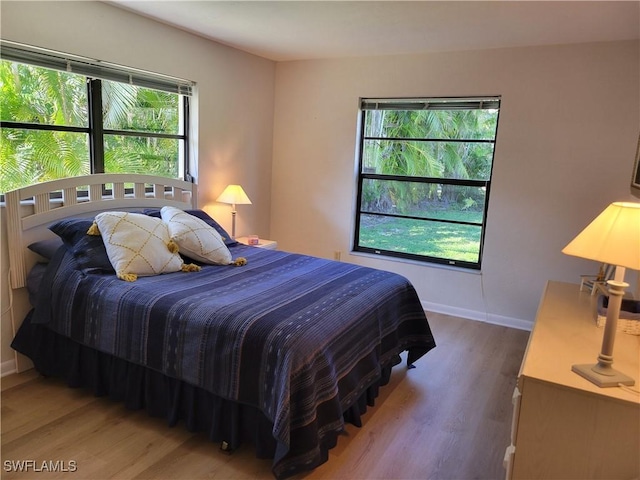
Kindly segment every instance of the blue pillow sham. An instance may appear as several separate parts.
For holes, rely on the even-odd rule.
[[[74,256],[79,267],[86,271],[91,271],[114,272],[101,236],[88,235],[87,232],[93,223],[93,219],[86,219],[71,218],[61,220],[51,225],[49,229],[61,238],[64,243]]]
[[[63,246],[63,242],[60,237],[53,238],[35,242],[29,245],[28,244],[28,248],[42,257],[48,260],[52,260],[53,256],[58,249]]]

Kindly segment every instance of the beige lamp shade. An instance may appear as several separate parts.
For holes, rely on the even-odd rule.
[[[240,185],[228,185],[222,193],[216,200],[218,202],[230,204],[234,205],[239,204],[251,204],[251,201],[244,191]]]
[[[575,256],[636,270],[640,270],[640,203],[622,202],[615,202],[610,205],[584,229],[581,233],[564,248],[562,252],[569,255]]]

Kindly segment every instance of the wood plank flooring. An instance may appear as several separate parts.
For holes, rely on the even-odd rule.
[[[415,369],[407,370],[404,364],[395,368],[389,385],[383,388],[375,406],[364,415],[361,429],[349,425],[330,454],[329,461],[299,479],[404,479],[455,480],[504,478],[502,459],[509,440],[512,407],[511,396],[528,337],[528,332],[431,313],[428,317],[438,346],[417,362]],[[82,390],[68,388],[59,380],[45,379],[32,371],[2,379],[1,412],[2,479],[34,479],[73,478],[93,480],[112,479],[272,479],[269,460],[256,460],[249,444],[230,455],[223,453],[203,435],[190,433],[181,425],[170,429],[162,419],[152,418],[142,411],[131,411],[107,399],[97,398]],[[57,472],[16,472],[6,467],[19,460],[34,460],[40,468],[43,462],[58,463]]]

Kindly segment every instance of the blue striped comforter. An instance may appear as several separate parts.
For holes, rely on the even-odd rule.
[[[324,434],[343,430],[342,414],[368,387],[380,379],[381,368],[396,362],[398,353],[408,349],[408,362],[412,363],[436,345],[414,288],[404,277],[388,272],[306,256],[243,246],[231,247],[233,257],[244,256],[249,260],[246,266],[204,266],[201,272],[187,273],[181,272],[152,277],[142,277],[132,283],[119,280],[113,275],[81,272],[69,253],[54,260],[43,283],[43,290],[34,314],[34,323],[46,323],[50,328],[83,344],[185,381],[225,398],[258,407],[272,422],[277,448],[273,471],[278,478],[297,471],[301,465],[317,463]]]

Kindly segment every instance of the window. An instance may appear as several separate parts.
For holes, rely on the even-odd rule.
[[[354,250],[388,256],[480,269],[500,104],[500,97],[480,98],[362,99],[361,111],[358,187],[354,242]]]
[[[0,65],[0,121],[1,133],[0,156],[0,193],[31,184],[60,178],[97,173],[144,173],[175,178],[187,177],[189,98],[192,83],[158,75],[3,41]]]

